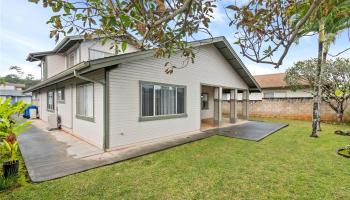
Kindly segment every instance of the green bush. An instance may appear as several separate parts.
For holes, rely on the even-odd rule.
[[[2,165],[0,172],[1,172],[0,183],[0,190],[13,187],[20,185],[26,180],[24,170],[25,172],[23,162],[20,155],[17,137],[28,129],[30,128],[30,122],[19,118],[19,117],[29,105],[26,105],[25,101],[20,101],[14,104],[11,104],[11,98],[4,100],[0,98],[0,158],[1,164],[6,161],[20,160],[19,172],[19,176],[6,178],[2,177]]]

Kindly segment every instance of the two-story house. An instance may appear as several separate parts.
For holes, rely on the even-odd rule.
[[[249,91],[260,91],[259,86],[224,37],[213,38],[189,43],[197,52],[195,62],[181,69],[176,69],[174,73],[170,75],[165,73],[165,63],[169,62],[178,66],[183,65],[185,59],[180,52],[176,53],[169,58],[154,58],[154,50],[140,51],[129,44],[125,52],[115,55],[108,42],[103,46],[98,39],[86,40],[79,36],[65,37],[52,51],[31,53],[26,60],[31,61],[39,61],[42,72],[42,81],[28,90],[33,92],[33,97],[39,108],[39,117],[46,122],[54,116],[58,117],[62,129],[104,150],[120,148],[130,145],[136,145],[141,142],[172,136],[178,134],[201,130],[205,125],[220,126],[224,123],[234,123],[237,119],[237,111],[235,107],[237,92],[243,92],[246,101],[245,114],[248,118],[248,97]],[[229,117],[226,121],[222,114],[221,102],[223,91],[231,92],[231,112]]]
[[[24,93],[23,90],[25,87],[25,85],[24,84],[12,83],[3,83],[1,84],[0,85],[0,98],[3,99],[11,98],[11,103],[15,103],[21,100],[29,104],[31,103],[31,93]]]

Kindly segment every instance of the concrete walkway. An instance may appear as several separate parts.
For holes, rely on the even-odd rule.
[[[105,152],[69,134],[62,131],[45,131],[45,123],[40,120],[34,120],[32,128],[19,137],[20,147],[21,152],[30,177],[33,182],[40,182],[57,178],[84,171],[94,168],[126,160],[147,154],[199,140],[218,134],[223,136],[223,132],[218,129],[202,132],[193,132],[144,142],[122,147],[113,151]],[[229,128],[236,127],[236,130],[242,130],[238,127],[249,127],[250,121],[242,124],[221,128],[227,130]],[[251,133],[259,131],[260,127],[254,126],[254,129],[249,129]]]

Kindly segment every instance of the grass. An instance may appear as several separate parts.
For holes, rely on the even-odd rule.
[[[349,137],[334,134],[335,130],[349,127],[337,125],[323,124],[323,130],[318,139],[309,138],[310,122],[278,120],[280,122],[288,122],[290,126],[268,137],[260,142],[255,142],[216,136],[210,138],[134,159],[62,178],[37,184],[27,184],[22,187],[9,192],[0,194],[0,199],[350,199],[350,159],[336,155],[336,150],[350,143]]]

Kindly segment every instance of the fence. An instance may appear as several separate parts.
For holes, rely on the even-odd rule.
[[[308,120],[312,120],[312,112],[313,98],[272,98],[270,99],[266,99],[254,101],[249,101],[249,116],[254,117],[284,118],[287,119]],[[321,120],[326,121],[336,121],[337,117],[335,111],[331,109],[328,103],[322,102],[321,107]],[[348,102],[347,107],[344,113],[344,121],[350,121],[350,102]],[[223,110],[224,114],[229,114],[230,106],[228,101],[223,101]],[[238,115],[242,115],[242,102],[238,100]]]

